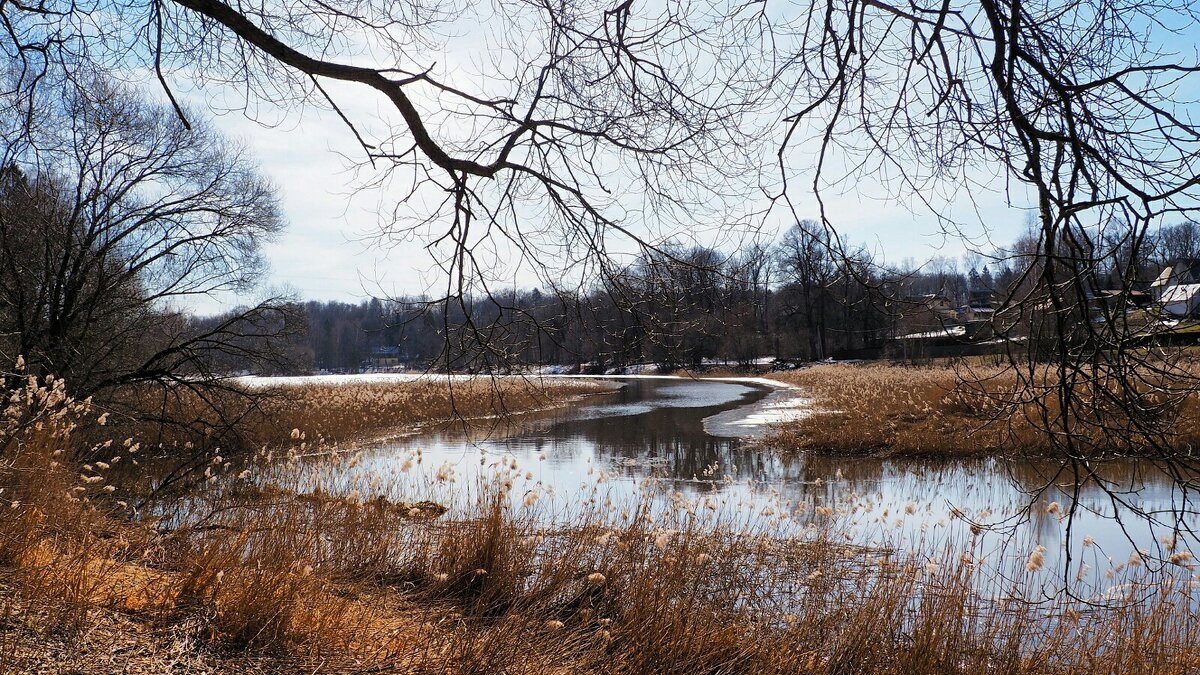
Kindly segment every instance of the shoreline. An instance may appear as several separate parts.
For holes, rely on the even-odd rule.
[[[235,378],[238,383],[256,389],[314,386],[340,387],[345,386],[376,386],[430,382],[467,383],[490,379],[498,381],[529,381],[544,382],[577,380],[602,381],[642,380],[707,381],[752,385],[772,389],[765,398],[748,405],[734,407],[703,419],[704,430],[715,437],[744,439],[748,441],[758,441],[771,436],[783,425],[800,421],[816,413],[813,398],[803,393],[803,388],[787,382],[760,376],[703,376],[668,374],[517,374],[503,375],[420,373],[362,373],[345,375],[271,376],[251,376]],[[509,413],[422,421],[405,433],[388,433],[377,436],[367,435],[356,440],[361,442],[376,443],[417,435],[439,425],[460,421],[469,423],[509,417],[519,417],[562,408],[579,402],[589,397],[613,393],[609,391],[585,392],[572,395],[550,405]]]

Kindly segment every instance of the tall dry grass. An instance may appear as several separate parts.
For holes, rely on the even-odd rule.
[[[1015,560],[1007,577],[987,578],[969,540],[929,558],[890,548],[883,539],[872,550],[849,545],[840,538],[838,510],[779,502],[737,511],[710,508],[712,497],[671,494],[650,481],[631,499],[613,499],[599,478],[569,517],[554,519],[547,499],[529,499],[521,468],[508,463],[479,485],[439,484],[450,510],[443,514],[343,484],[333,493],[310,485],[315,472],[293,439],[275,455],[285,460],[247,468],[214,458],[203,489],[148,513],[133,510],[113,466],[137,461],[136,442],[114,442],[104,449],[108,459],[81,467],[65,461],[83,425],[98,426],[97,411],[66,398],[59,387],[30,384],[9,396],[0,441],[0,671],[62,670],[172,672],[351,671],[466,673],[675,673],[1186,672],[1200,667],[1197,608],[1189,571],[1170,577],[1138,576],[1130,567],[1111,582],[1116,604],[1097,597],[1040,599],[1031,591],[1050,574],[1033,554]]]
[[[522,414],[560,406],[586,396],[606,393],[615,389],[611,383],[587,380],[509,377],[460,379],[431,376],[425,379],[391,382],[323,382],[318,378],[298,385],[246,384],[234,381],[219,389],[177,387],[167,390],[134,387],[117,393],[104,407],[111,412],[107,429],[92,428],[96,442],[120,435],[137,438],[148,448],[170,455],[185,455],[194,450],[224,449],[226,455],[292,442],[292,430],[298,430],[308,444],[374,440],[411,433],[438,424],[464,424],[484,433],[514,424]]]
[[[250,423],[260,428],[252,433],[264,442],[281,441],[280,433],[299,428],[314,440],[341,441],[409,433],[435,423],[473,423],[476,428],[485,429],[509,423],[512,416],[562,405],[580,397],[614,391],[611,383],[593,380],[512,377],[457,379],[430,376],[430,379],[398,383],[310,383],[297,386],[275,387],[266,390],[270,395],[264,402],[261,415]]]
[[[965,456],[987,454],[1042,456],[1055,452],[1048,429],[1062,435],[1060,407],[1054,369],[1045,367],[1024,373],[1021,379],[1012,367],[978,363],[969,366],[937,365],[912,366],[883,363],[849,364],[823,364],[796,371],[767,374],[771,378],[797,386],[813,401],[814,414],[779,426],[771,444],[781,449],[852,455]],[[1088,392],[1082,386],[1074,394],[1079,402],[1072,430],[1082,447],[1136,455],[1148,446],[1130,424],[1128,413],[1091,406]],[[1178,449],[1200,448],[1200,394],[1184,392],[1173,417],[1162,419],[1162,436],[1155,440]],[[1158,375],[1160,379],[1181,381],[1191,373],[1174,366]],[[1137,408],[1152,407],[1158,394],[1149,390]],[[1145,386],[1150,389],[1153,382],[1148,378]]]
[[[1021,434],[1004,419],[997,418],[1002,408],[997,402],[960,388],[962,373],[948,366],[915,367],[875,363],[862,365],[854,364],[819,365],[796,371],[770,374],[766,377],[798,386],[813,402],[814,414],[781,426],[771,443],[777,447],[840,454],[899,454],[961,456],[996,452],[1005,449],[1020,451],[1041,447],[1037,434]],[[1016,375],[999,367],[975,369],[998,394],[1016,386]]]

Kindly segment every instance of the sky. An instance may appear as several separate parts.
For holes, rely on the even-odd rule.
[[[227,110],[213,119],[214,127],[240,142],[278,188],[287,228],[263,249],[270,266],[264,292],[290,292],[304,299],[356,302],[369,297],[390,297],[435,292],[446,283],[421,237],[401,239],[379,236],[385,221],[379,214],[379,205],[397,197],[385,191],[354,192],[359,181],[377,177],[360,165],[364,154],[348,127],[331,111],[314,106],[284,110],[255,109],[257,120],[248,119],[235,100],[223,101],[223,92],[210,90],[188,91],[189,101],[200,110]],[[881,263],[922,262],[933,256],[958,257],[972,250],[987,253],[1012,241],[1023,231],[1027,198],[1019,189],[1013,194],[985,165],[974,168],[943,194],[910,194],[872,178],[844,181],[822,192],[826,213],[845,243],[866,246]],[[444,77],[473,91],[486,80],[479,74],[507,65],[487,62],[486,40],[477,39],[483,29],[469,27],[428,57]],[[812,147],[801,144],[788,153],[790,196],[795,212],[776,207],[761,220],[761,239],[771,241],[798,218],[817,218],[820,212],[811,185]],[[362,87],[329,85],[330,91],[349,117],[368,131],[382,130],[381,118],[396,117],[383,100]],[[209,314],[252,298],[224,296],[198,299],[192,310]],[[969,237],[947,236],[922,199],[931,200],[939,213],[962,223]],[[540,285],[537,277],[518,270],[500,281],[523,287]],[[765,208],[766,201],[756,205],[748,196],[747,211]],[[454,132],[434,127],[434,135]]]
[[[214,126],[241,143],[277,187],[287,226],[283,233],[263,248],[271,269],[263,290],[291,292],[305,300],[332,300],[355,302],[371,297],[393,297],[435,291],[446,282],[420,240],[393,241],[379,236],[384,221],[375,210],[379,199],[388,197],[373,190],[354,194],[359,177],[351,172],[353,161],[362,156],[348,127],[327,111],[308,109],[277,124],[263,125],[236,112],[213,118]],[[889,264],[911,259],[919,263],[933,256],[957,257],[971,251],[990,251],[994,244],[1004,246],[1020,234],[1025,220],[1024,211],[1009,204],[1009,197],[993,185],[994,192],[975,190],[970,198],[943,200],[942,212],[968,224],[970,240],[946,235],[935,218],[915,200],[894,197],[881,185],[858,181],[838,192],[830,190],[823,193],[826,211],[847,243],[864,245]],[[817,218],[819,210],[810,186],[800,181],[792,193],[798,216]],[[791,213],[778,209],[765,218],[761,237],[771,240],[792,222]],[[201,313],[215,312],[251,298],[223,297],[199,299],[193,309]],[[538,280],[529,274],[518,274],[511,282],[518,286],[538,285]],[[991,180],[981,170],[982,182]]]
[[[381,223],[371,194],[354,195],[358,183],[351,171],[356,150],[362,153],[348,129],[332,112],[309,107],[277,118],[251,120],[238,110],[213,117],[213,126],[239,143],[276,187],[286,225],[283,232],[262,248],[270,268],[262,288],[263,293],[289,292],[304,300],[335,300],[355,303],[368,298],[422,293],[439,278],[430,257],[419,244],[379,242]],[[251,299],[225,295],[198,299],[193,309],[201,313],[215,312]]]

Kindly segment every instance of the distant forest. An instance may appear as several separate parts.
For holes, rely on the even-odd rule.
[[[848,356],[871,350],[885,350],[890,338],[956,323],[965,313],[1000,320],[990,313],[1018,291],[1034,246],[1032,235],[991,256],[941,257],[889,267],[877,264],[867,248],[841,249],[816,222],[806,221],[790,228],[773,247],[726,252],[700,247],[679,247],[643,254],[636,262],[581,291],[531,289],[436,300],[419,297],[366,300],[357,304],[311,301],[294,304],[288,324],[293,327],[282,358],[275,349],[269,364],[235,356],[219,366],[227,372],[344,372],[393,368],[480,371],[535,365],[602,368],[652,363],[666,370],[712,363],[747,364],[764,357],[803,361]],[[1189,222],[1160,228],[1130,256],[1107,258],[1105,269],[1092,270],[1098,286],[1118,288],[1127,274],[1146,285],[1169,261],[1200,257],[1200,224]],[[224,317],[209,317],[200,324],[218,322]]]

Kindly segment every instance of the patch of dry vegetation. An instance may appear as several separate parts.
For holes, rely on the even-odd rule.
[[[1098,608],[1068,600],[1046,604],[993,599],[1000,586],[979,579],[969,546],[933,561],[839,544],[834,509],[823,506],[806,515],[816,523],[786,536],[775,530],[798,506],[785,503],[737,516],[710,509],[710,498],[670,497],[670,508],[655,508],[649,494],[626,503],[610,501],[598,481],[587,503],[567,521],[550,526],[520,483],[521,467],[506,465],[485,485],[470,489],[444,484],[452,509],[443,515],[365,492],[300,491],[301,476],[312,476],[291,445],[279,454],[292,459],[250,471],[214,458],[204,490],[148,513],[137,513],[116,481],[114,466],[138,460],[136,441],[111,443],[102,462],[70,464],[80,425],[95,425],[97,412],[64,397],[60,388],[30,385],[9,394],[0,441],[0,671],[147,672],[294,672],[298,670],[465,673],[719,673],[1182,672],[1200,667],[1196,609],[1187,580],[1134,580],[1122,587],[1125,600],[1160,583],[1153,601]],[[1045,574],[1030,556],[1024,578]]]
[[[485,377],[453,380],[432,376],[418,381],[395,383],[357,383],[309,384],[268,389],[270,396],[263,405],[262,417],[253,423],[266,427],[255,434],[265,442],[281,440],[279,432],[299,428],[312,438],[336,441],[369,438],[398,433],[408,433],[432,423],[462,421],[478,424],[504,423],[508,416],[559,406],[585,396],[611,392],[615,386],[604,381],[559,378]]]
[[[835,454],[903,454],[960,456],[996,452],[1003,449],[1022,450],[1038,446],[1037,435],[1016,436],[1008,425],[995,417],[998,408],[990,401],[960,389],[961,372],[948,366],[916,367],[873,363],[869,364],[824,364],[789,372],[767,374],[769,378],[799,386],[814,403],[814,415],[781,425],[771,442],[775,447]],[[974,370],[997,391],[1016,386],[1015,374],[998,368]]]
[[[1011,455],[1044,456],[1054,451],[1045,428],[1056,429],[1062,424],[1053,370],[1048,369],[1021,377],[1011,367],[982,364],[913,366],[882,363],[822,364],[796,371],[767,374],[769,378],[795,385],[813,400],[814,414],[779,426],[770,444],[784,450],[809,450],[821,453],[855,455],[964,456],[1001,453]],[[1089,394],[1081,388],[1075,394],[1081,402],[1082,418],[1090,423],[1074,426],[1074,434],[1087,439],[1089,446],[1136,454],[1140,448],[1138,435],[1122,425],[1128,425],[1129,413],[1091,405]],[[1164,424],[1162,441],[1176,448],[1200,447],[1200,401],[1195,393],[1185,392],[1174,416]],[[1149,393],[1129,409],[1152,410],[1165,395]],[[1183,377],[1164,370],[1163,378]]]
[[[194,390],[181,386],[169,391],[129,389],[113,402],[107,428],[86,428],[95,443],[114,436],[138,438],[161,454],[183,456],[199,453],[231,455],[291,442],[294,429],[302,436],[306,445],[372,440],[411,433],[437,424],[458,423],[486,433],[514,425],[522,414],[565,405],[582,397],[610,392],[615,388],[611,383],[593,380],[513,377],[454,379],[432,376],[417,380],[389,382],[317,381],[294,385],[246,385],[234,383],[226,390]]]

